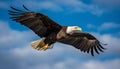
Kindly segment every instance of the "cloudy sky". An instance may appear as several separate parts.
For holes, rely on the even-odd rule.
[[[33,0],[0,0],[0,69],[116,69],[120,68],[120,17],[120,0]],[[106,46],[107,50],[99,55],[96,54],[95,57],[93,57],[87,53],[83,53],[76,49],[71,46],[58,43],[55,44],[53,49],[45,51],[37,51],[33,49],[30,45],[30,41],[31,42],[40,38],[36,35],[29,29],[17,23],[10,20],[9,17],[7,10],[10,9],[10,6],[13,6],[17,8],[22,9],[22,4],[26,5],[30,10],[43,13],[47,15],[51,18],[58,23],[62,25],[70,25],[68,26],[76,25],[82,27],[84,32],[88,32],[92,34],[98,38],[101,42],[109,44]]]

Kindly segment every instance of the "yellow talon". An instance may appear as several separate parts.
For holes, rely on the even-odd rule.
[[[49,47],[47,43],[46,45],[45,45],[40,49],[43,50],[44,50],[44,51],[48,49]]]

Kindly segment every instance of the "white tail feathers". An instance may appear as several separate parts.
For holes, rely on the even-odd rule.
[[[31,46],[35,49],[37,50],[41,50],[41,48],[45,45],[44,40],[43,38],[42,40],[38,40],[31,42]]]

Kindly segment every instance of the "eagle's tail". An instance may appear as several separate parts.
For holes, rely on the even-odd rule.
[[[46,39],[40,39],[42,40],[38,40],[31,42],[31,45],[34,49],[39,50],[44,50],[45,52],[45,50],[53,48],[53,44],[49,46],[47,45],[49,44],[45,44],[44,40]]]
[[[41,50],[41,48],[45,45],[44,40],[43,38],[42,40],[38,40],[31,42],[31,46],[35,49],[37,50]]]

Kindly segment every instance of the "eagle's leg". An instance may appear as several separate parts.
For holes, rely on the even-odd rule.
[[[49,48],[48,44],[46,44],[40,49],[46,51],[48,48],[49,50]]]
[[[45,39],[40,39],[42,40],[38,40],[31,42],[31,45],[34,49],[39,50],[44,50],[44,51],[48,49],[52,49],[53,48],[53,44],[50,45],[45,43],[44,40]]]
[[[40,39],[42,40],[38,40],[31,42],[31,45],[34,49],[39,50],[45,45],[44,40],[45,39]]]

